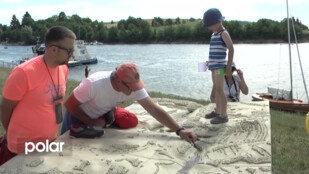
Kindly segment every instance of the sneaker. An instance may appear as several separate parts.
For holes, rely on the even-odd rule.
[[[89,126],[81,125],[77,126],[74,125],[70,126],[70,136],[73,136],[77,138],[89,138],[102,137],[100,136],[104,135],[104,129],[103,131],[102,127],[94,126]]]
[[[213,118],[219,116],[219,114],[218,114],[214,111],[211,112],[205,115],[205,118],[208,119]]]
[[[211,122],[210,120],[211,124],[219,124],[224,123],[229,121],[227,120],[229,120],[227,116],[224,117],[220,116],[216,116],[218,117],[213,117],[215,118],[211,119]]]
[[[115,122],[115,118],[114,115],[116,108],[113,109],[105,114],[103,117],[105,118],[106,125],[104,126],[108,128],[109,127]]]

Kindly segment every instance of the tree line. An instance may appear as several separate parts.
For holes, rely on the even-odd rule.
[[[33,45],[38,40],[43,41],[45,32],[52,26],[60,25],[68,27],[76,34],[77,38],[89,42],[96,40],[97,41],[107,43],[164,43],[179,42],[184,43],[209,42],[210,36],[212,32],[206,28],[202,27],[202,20],[191,18],[188,20],[178,18],[174,19],[163,19],[159,17],[147,21],[140,18],[136,18],[131,16],[124,20],[120,20],[115,26],[110,26],[102,21],[100,22],[96,20],[93,21],[89,18],[82,18],[77,15],[68,16],[63,12],[43,20],[34,21],[29,13],[26,12],[23,17],[21,22],[13,15],[9,26],[0,24],[0,42],[17,43],[28,45]],[[223,21],[223,24],[230,34],[233,40],[242,41],[256,41],[265,42],[268,40],[272,40],[287,41],[287,20],[286,18],[279,22],[268,19],[261,19],[256,22],[236,21],[238,20],[228,21]],[[304,36],[303,31],[309,28],[302,24],[300,20],[292,18],[290,20],[294,23],[296,34],[298,39],[302,39]],[[114,24],[113,20],[110,24]]]

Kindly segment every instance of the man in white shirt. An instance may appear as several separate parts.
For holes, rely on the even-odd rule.
[[[172,117],[153,101],[144,88],[144,84],[140,78],[138,69],[136,65],[132,63],[123,63],[114,71],[105,71],[97,72],[82,81],[78,87],[74,89],[73,93],[69,97],[65,104],[67,111],[61,132],[62,133],[70,129],[70,135],[77,137],[84,137],[89,138],[102,136],[104,133],[102,127],[109,127],[114,121],[116,119],[115,123],[120,123],[131,124],[129,125],[118,126],[122,127],[135,127],[137,124],[137,119],[135,115],[123,109],[119,111],[119,105],[130,98],[134,99],[149,113],[158,121],[169,128],[182,138],[189,142],[197,140],[197,136],[191,130],[186,130],[178,125],[176,121]],[[114,118],[115,112],[122,112],[122,114],[126,114],[126,117]]]

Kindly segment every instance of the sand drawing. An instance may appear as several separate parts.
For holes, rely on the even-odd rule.
[[[45,161],[42,159],[35,159],[33,160],[29,163],[26,164],[27,167],[36,167],[43,163]]]
[[[35,174],[84,174],[86,173],[74,172],[64,172],[60,170],[56,167],[52,169],[51,169],[48,171],[40,173],[32,173]]]
[[[160,166],[164,165],[167,166],[175,164],[172,162],[167,163],[161,162],[157,162],[156,164],[155,162],[156,170],[154,173],[154,174],[158,174],[160,169]]]
[[[247,168],[246,171],[247,171],[251,174],[254,174],[256,170],[256,169],[251,168]]]
[[[85,167],[89,166],[90,164],[91,163],[87,160],[81,160],[81,162],[79,166],[75,166],[73,169],[73,170],[84,171]]]
[[[114,149],[113,152],[120,153],[127,153],[131,151],[135,151],[141,146],[137,145],[123,144],[114,144],[110,146]]]
[[[189,173],[190,169],[196,164],[198,163],[200,159],[200,155],[199,152],[196,152],[195,154],[195,158],[193,158],[186,162],[182,169],[177,172],[177,174],[184,174]]]
[[[112,165],[109,169],[107,173],[108,174],[127,174],[128,172],[130,170],[125,167],[123,166],[118,166]]]
[[[163,151],[159,150],[158,154],[163,155],[169,158],[170,159],[174,159],[174,157],[170,154],[169,154],[165,151]]]
[[[173,132],[159,123],[144,110],[140,105],[136,104],[131,105],[127,109],[137,115],[139,119],[139,123],[137,127],[132,129],[123,130],[112,128],[106,128],[104,137],[94,139],[79,139],[70,137],[68,132],[60,137],[63,140],[68,140],[72,143],[65,145],[65,152],[49,156],[48,154],[42,158],[28,158],[24,156],[19,156],[0,167],[0,173],[12,173],[13,169],[21,173],[51,173],[69,174],[94,173],[117,174],[142,174],[146,173],[153,174],[175,173],[180,174],[206,174],[229,173],[253,174],[262,173],[271,173],[271,159],[270,118],[268,104],[264,102],[260,103],[228,103],[228,111],[230,119],[228,123],[221,125],[211,125],[208,120],[204,118],[205,114],[214,109],[214,104],[210,104],[205,106],[189,101],[166,99],[155,99],[153,100],[173,116],[182,127],[193,130],[199,136],[199,140],[195,143],[204,150],[198,151],[189,143],[181,139]],[[16,164],[20,164],[16,169]]]
[[[109,165],[110,165],[112,161],[110,160],[106,160],[106,164]]]
[[[266,173],[269,172],[271,172],[271,167],[269,166],[265,167],[259,167],[259,170]]]
[[[125,158],[127,159],[122,159],[114,160],[118,162],[125,160],[129,162],[133,167],[137,167],[144,161],[142,161],[137,158],[132,159],[134,158]]]

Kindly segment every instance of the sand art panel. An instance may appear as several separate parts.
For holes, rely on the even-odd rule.
[[[221,125],[211,125],[209,121],[203,116],[214,109],[214,105],[212,104],[205,106],[192,102],[179,100],[163,99],[154,99],[161,106],[179,122],[184,128],[193,130],[200,138],[196,143],[203,150],[199,151],[190,144],[182,140],[173,132],[163,126],[147,113],[140,105],[136,104],[132,105],[126,108],[136,114],[139,119],[139,124],[136,128],[124,130],[113,128],[107,128],[103,137],[95,139],[78,139],[70,137],[67,132],[56,140],[60,142],[65,142],[62,153],[32,153],[28,155],[19,155],[0,167],[0,173],[26,173],[37,174],[41,173],[56,174],[91,174],[95,173],[112,174],[204,174],[231,173],[251,174],[266,173],[271,173],[271,139],[269,107],[267,102],[247,103],[228,103],[229,122]]]

